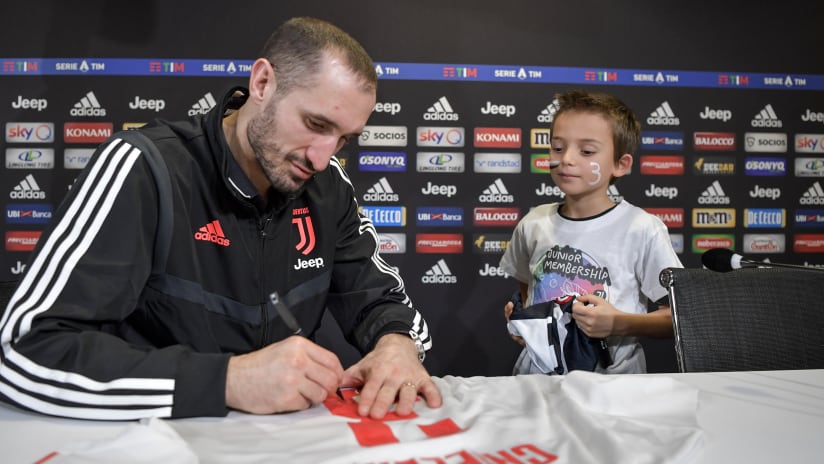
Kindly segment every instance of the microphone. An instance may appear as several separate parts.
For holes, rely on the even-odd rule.
[[[731,250],[723,248],[715,248],[705,251],[702,255],[701,260],[704,267],[717,272],[728,272],[735,269],[761,267],[776,267],[819,271],[824,271],[824,269],[820,268],[797,265],[786,264],[767,262],[760,262],[747,259]]]

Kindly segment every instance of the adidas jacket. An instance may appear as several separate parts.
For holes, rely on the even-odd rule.
[[[378,236],[371,222],[359,214],[350,180],[336,159],[296,196],[282,199],[263,212],[254,205],[256,192],[233,159],[222,134],[221,119],[226,110],[241,104],[231,90],[211,113],[182,122],[158,121],[140,131],[154,141],[171,179],[171,191],[160,193],[145,148],[116,136],[101,145],[41,237],[24,276],[0,320],[0,398],[25,408],[57,416],[109,420],[226,415],[225,382],[229,355],[258,349],[292,334],[266,303],[271,292],[277,291],[309,335],[318,329],[324,309],[328,307],[349,342],[365,354],[383,333],[416,331],[427,349],[432,346],[427,326],[406,295],[401,277],[377,255]],[[156,240],[166,222],[171,238]],[[168,214],[170,221],[159,220],[159,214]]]

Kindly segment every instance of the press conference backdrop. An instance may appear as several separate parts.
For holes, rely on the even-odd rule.
[[[225,55],[215,56],[214,39],[180,40],[186,34],[201,35],[192,22],[213,21],[218,2],[199,2],[196,11],[151,4],[135,14],[134,21],[120,24],[138,37],[117,31],[117,25],[133,12],[88,1],[99,29],[72,28],[58,18],[70,8],[58,2],[34,3],[50,18],[48,28],[30,31],[30,24],[5,22],[0,59],[0,116],[4,129],[0,193],[5,196],[4,247],[0,252],[0,279],[20,279],[32,250],[51,215],[99,143],[118,130],[140,125],[154,118],[178,119],[210,111],[229,85],[244,85],[257,48],[273,25],[295,14],[328,18],[345,27],[372,51],[379,77],[378,103],[361,137],[338,154],[356,186],[358,202],[380,232],[383,257],[401,271],[413,301],[427,317],[436,343],[427,365],[435,375],[507,375],[519,348],[506,335],[501,308],[517,284],[497,267],[517,221],[535,205],[564,200],[548,173],[549,129],[555,93],[574,88],[613,93],[631,105],[643,124],[642,144],[630,174],[608,191],[614,199],[625,199],[660,217],[669,228],[672,244],[686,266],[700,267],[700,254],[709,248],[732,248],[754,259],[817,266],[824,261],[824,74],[783,57],[785,69],[765,67],[763,63],[744,63],[714,68],[713,41],[705,44],[709,66],[693,54],[682,57],[693,69],[678,65],[678,50],[640,58],[632,52],[640,37],[626,43],[624,59],[589,50],[580,37],[597,31],[575,30],[563,37],[533,12],[587,14],[586,8],[527,2],[507,24],[497,24],[488,13],[499,5],[473,2],[474,11],[431,5],[436,16],[450,18],[462,40],[430,43],[430,49],[410,51],[404,33],[414,42],[424,37],[414,23],[444,34],[430,15],[410,15],[410,6],[363,2],[371,13],[363,16],[314,1],[300,8],[253,5],[267,13],[267,22],[256,26],[257,37],[228,35],[219,42],[238,42]],[[517,29],[520,21],[525,28],[512,36],[511,54],[500,53],[505,36],[489,37],[492,28]],[[376,35],[373,25],[388,18],[398,24],[397,35]],[[552,53],[560,47],[576,49],[579,55]],[[188,31],[168,21],[179,14]],[[677,14],[663,14],[659,18],[678,23]],[[671,352],[647,353],[652,361]],[[57,40],[65,33],[78,40]],[[611,34],[602,22],[599,34]],[[461,59],[462,50],[475,61]]]

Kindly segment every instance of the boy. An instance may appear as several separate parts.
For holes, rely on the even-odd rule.
[[[647,370],[642,348],[636,337],[672,337],[671,311],[662,299],[667,292],[658,282],[658,275],[665,267],[683,267],[672,247],[666,226],[656,217],[625,201],[614,203],[607,193],[608,188],[617,178],[629,173],[640,138],[640,125],[633,113],[622,101],[610,95],[570,91],[557,96],[559,106],[551,125],[551,166],[551,175],[555,183],[565,194],[564,202],[540,205],[529,212],[516,227],[511,242],[500,262],[502,269],[519,281],[521,298],[524,308],[575,294],[571,317],[583,333],[594,339],[605,339],[612,363],[598,362],[594,371],[608,373],[642,373]],[[514,374],[545,372],[525,349],[516,362]],[[646,297],[651,301],[661,301],[656,310],[647,313]],[[504,310],[509,323],[513,306],[510,302]]]

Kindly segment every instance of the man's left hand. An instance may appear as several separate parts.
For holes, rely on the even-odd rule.
[[[442,398],[439,390],[418,358],[417,350],[413,341],[409,336],[402,334],[388,334],[381,337],[372,351],[344,372],[342,386],[360,386],[358,413],[362,416],[368,416],[374,419],[382,419],[397,400],[395,413],[402,416],[410,414],[418,395],[422,395],[428,406],[434,408],[442,406]]]

